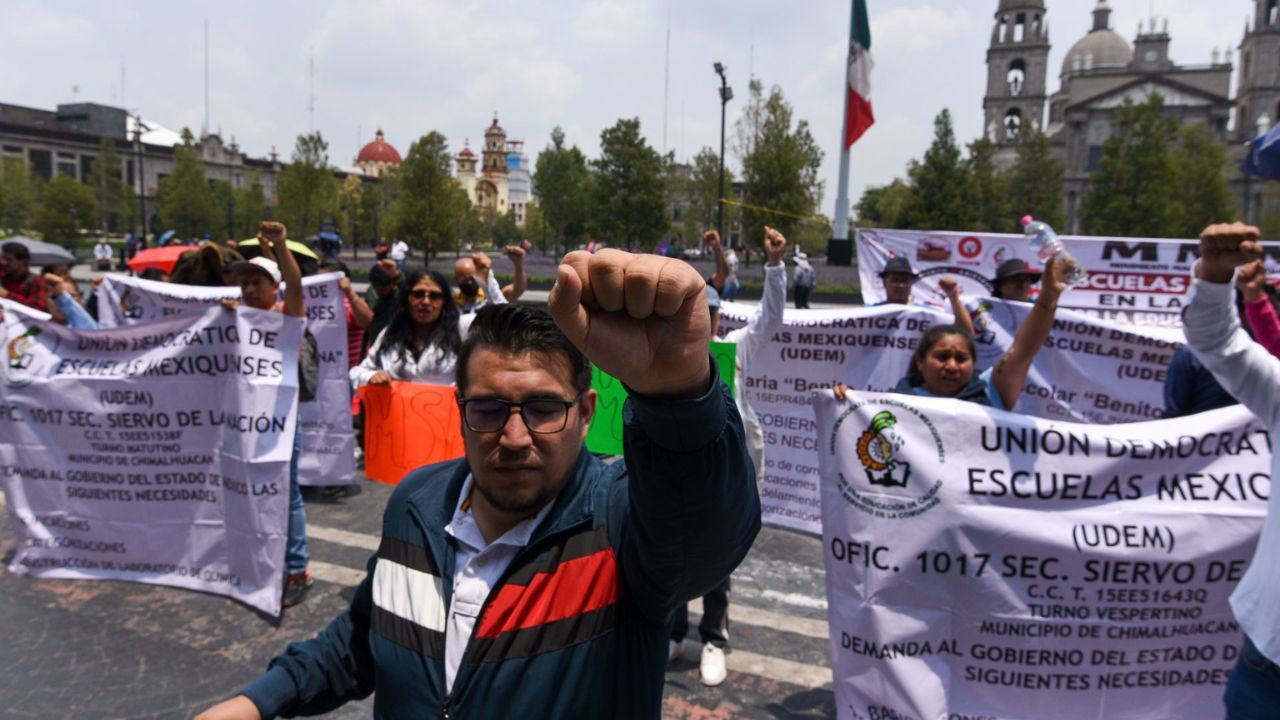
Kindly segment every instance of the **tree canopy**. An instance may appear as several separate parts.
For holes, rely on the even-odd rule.
[[[601,155],[592,162],[595,199],[593,225],[599,237],[613,245],[624,246],[629,250],[634,248],[651,249],[665,234],[669,226],[667,215],[667,193],[663,159],[647,142],[641,133],[639,118],[619,120],[601,133]]]

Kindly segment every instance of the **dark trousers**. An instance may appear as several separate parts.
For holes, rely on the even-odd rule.
[[[796,286],[794,289],[794,304],[797,309],[809,309],[809,298],[812,288],[800,286]]]
[[[703,596],[703,615],[699,625],[699,635],[703,643],[709,643],[721,648],[726,647],[728,631],[728,613],[730,581],[726,578],[721,584]],[[676,612],[671,637],[672,641],[681,642],[688,633],[688,604],[681,606]]]
[[[1280,717],[1280,667],[1262,655],[1246,636],[1237,664],[1229,679],[1224,698],[1228,720],[1275,720]]]

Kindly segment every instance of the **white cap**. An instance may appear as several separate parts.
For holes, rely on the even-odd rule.
[[[257,256],[246,262],[242,261],[233,264],[231,269],[238,274],[242,274],[253,271],[266,273],[274,283],[279,283],[283,279],[277,263],[262,256]]]

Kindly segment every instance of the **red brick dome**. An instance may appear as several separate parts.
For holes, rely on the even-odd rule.
[[[380,128],[376,134],[374,141],[367,144],[360,150],[356,160],[357,164],[372,163],[385,163],[397,165],[402,162],[401,155],[393,146],[385,142],[383,133]]]

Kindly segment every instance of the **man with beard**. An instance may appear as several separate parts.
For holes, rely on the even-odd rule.
[[[319,714],[376,691],[374,716],[381,718],[491,718],[517,713],[523,718],[659,718],[669,622],[676,606],[717,586],[743,559],[760,527],[760,503],[740,416],[709,355],[710,321],[704,283],[692,267],[674,259],[608,250],[570,253],[561,266],[546,311],[518,304],[491,305],[478,312],[455,365],[465,458],[416,470],[400,483],[384,515],[383,541],[349,607],[315,639],[293,645],[241,694],[200,715],[201,720]],[[584,442],[598,397],[590,387],[592,362],[632,391],[625,407],[624,461],[606,465],[587,451]]]

